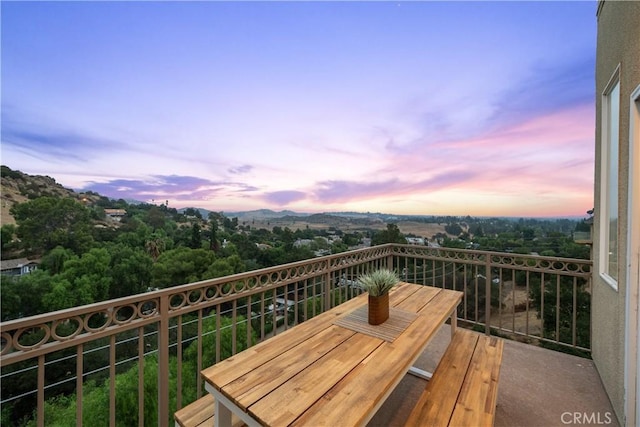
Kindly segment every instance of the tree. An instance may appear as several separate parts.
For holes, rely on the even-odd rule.
[[[397,243],[406,244],[406,240],[400,231],[397,225],[392,223],[389,223],[386,230],[380,231],[375,233],[372,238],[372,246],[379,245],[389,243]]]
[[[333,242],[331,246],[331,253],[334,254],[348,251],[348,247],[345,243],[341,242]]]
[[[110,263],[109,274],[111,278],[111,282],[109,288],[109,299],[117,298],[141,293],[147,291],[151,281],[151,272],[153,263],[151,257],[143,249],[127,247],[121,244],[107,246],[111,258]]]
[[[250,240],[246,235],[242,234],[234,234],[229,238],[235,247],[239,256],[245,261],[249,260],[256,259],[260,253],[260,251],[257,247],[255,243]]]
[[[41,263],[41,268],[45,269],[52,275],[58,274],[62,272],[64,267],[64,263],[74,257],[73,252],[60,246],[58,246],[43,256]]]
[[[220,249],[220,245],[219,244],[217,235],[218,225],[216,220],[211,218],[210,222],[209,243],[210,250],[211,250],[217,253]]]
[[[91,222],[89,210],[81,204],[70,198],[41,197],[30,201],[14,205],[11,210],[18,225],[17,234],[26,250],[32,252],[39,253],[47,251],[59,246],[73,250],[76,254],[80,254],[87,250],[93,243],[91,232]]]
[[[153,238],[145,242],[145,249],[151,257],[154,262],[156,262],[161,253],[164,251],[166,245],[164,240],[158,237]]]
[[[147,213],[146,222],[152,227],[154,231],[164,227],[166,219],[165,214],[161,209],[156,206],[152,206]]]
[[[110,269],[111,256],[105,248],[94,248],[79,258],[75,257],[66,261],[63,266],[62,273],[51,277],[51,289],[44,296],[43,300],[46,310],[53,311],[88,304],[107,299],[111,282]]]
[[[16,229],[15,225],[11,224],[4,224],[1,228],[0,234],[1,250],[4,254],[8,250],[9,250],[13,241],[15,233],[16,233]]]
[[[2,296],[0,300],[2,322],[14,319],[36,315],[46,312],[46,308],[43,303],[43,295],[50,290],[52,278],[45,270],[37,270],[29,274],[17,277],[2,277]]]
[[[229,217],[224,217],[223,222],[225,229],[232,231],[236,230],[236,229],[238,225],[238,218],[236,217],[232,218],[234,219],[227,218]]]
[[[193,249],[184,247],[180,247],[175,249],[164,252],[153,266],[152,273],[151,285],[155,287],[159,287],[163,288],[203,280],[204,274],[215,259],[215,255],[210,251],[203,249]]]
[[[445,231],[449,234],[455,236],[459,236],[462,232],[463,230],[461,226],[457,223],[450,223],[445,226]]]
[[[194,223],[192,226],[190,247],[194,249],[197,249],[202,247],[202,242],[201,229],[199,225],[200,224]]]
[[[207,270],[203,275],[203,279],[222,277],[242,272],[244,271],[244,264],[240,258],[236,255],[234,255],[224,259],[216,259]]]
[[[189,207],[190,208],[186,208],[184,212],[184,215],[188,217],[196,217],[194,218],[202,219],[202,215],[199,210]]]

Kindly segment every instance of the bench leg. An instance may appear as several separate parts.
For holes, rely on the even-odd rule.
[[[433,374],[430,372],[421,369],[414,366],[413,366],[409,368],[408,373],[415,376],[426,380],[430,380]]]

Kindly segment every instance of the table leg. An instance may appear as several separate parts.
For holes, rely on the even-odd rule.
[[[231,427],[231,422],[232,414],[231,410],[222,403],[219,399],[215,399],[215,406],[214,427]]]
[[[234,414],[244,422],[248,427],[261,427],[260,423],[234,404],[232,401],[208,383],[205,383],[205,389],[214,396],[214,404],[215,408],[214,425],[216,427],[232,427],[232,414]]]
[[[453,338],[454,335],[456,331],[457,325],[457,312],[458,311],[454,310],[451,315],[451,322],[450,320],[451,328],[451,337]]]

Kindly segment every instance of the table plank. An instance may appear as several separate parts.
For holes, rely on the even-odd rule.
[[[205,379],[218,389],[272,359],[284,351],[296,346],[318,333],[318,330],[331,325],[336,317],[346,314],[364,303],[366,294],[350,300],[331,310],[306,321],[274,337],[260,343],[203,370],[202,374]],[[272,340],[277,340],[278,344],[274,345]]]
[[[432,299],[437,295],[443,291],[439,288],[430,287],[426,286],[421,286],[416,288],[414,293],[408,298],[402,301],[397,307],[406,311],[413,312],[417,313],[427,306]]]
[[[249,412],[264,425],[288,425],[301,415],[310,406],[319,399],[355,367],[368,357],[374,350],[383,344],[383,340],[362,334],[354,334],[353,336],[311,365],[311,368],[303,371],[278,388],[277,392],[271,393],[249,407]]]
[[[390,290],[390,306],[396,306],[400,304],[407,299],[414,295],[419,288],[417,285],[406,283],[408,282],[401,282]]]
[[[354,335],[356,332],[337,326],[329,326],[329,327],[296,346],[225,386],[223,392],[240,406],[247,408],[258,400],[278,387]]]

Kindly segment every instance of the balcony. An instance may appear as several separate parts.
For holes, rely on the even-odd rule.
[[[1,324],[1,368],[3,417],[13,423],[35,425],[105,425],[168,425],[173,425],[172,412],[204,394],[200,370],[362,293],[355,281],[360,274],[378,266],[396,269],[405,281],[463,291],[465,295],[458,311],[458,325],[507,337],[497,411],[497,425],[558,425],[576,416],[616,419],[590,358],[590,322],[591,261],[500,253],[388,244],[269,268],[7,322]],[[373,420],[371,425],[401,425],[418,396],[423,380],[408,375]],[[447,344],[448,334],[444,330],[420,359],[420,367],[432,371]]]

